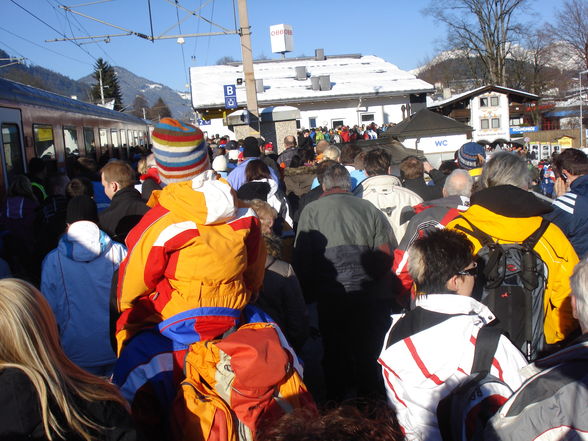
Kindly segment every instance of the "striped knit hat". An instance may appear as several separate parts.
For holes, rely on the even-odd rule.
[[[182,182],[190,180],[202,172],[210,168],[207,148],[203,133],[199,128],[172,118],[163,118],[155,127],[151,135],[153,150],[160,177],[164,183]]]

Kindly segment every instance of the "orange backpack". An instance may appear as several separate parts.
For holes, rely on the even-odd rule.
[[[186,377],[175,401],[172,416],[174,439],[184,441],[249,441],[254,440],[259,428],[300,407],[316,410],[313,399],[303,383],[299,365],[295,366],[296,357],[278,328],[273,323],[247,323],[222,339],[195,343],[191,345],[186,357],[185,370]]]

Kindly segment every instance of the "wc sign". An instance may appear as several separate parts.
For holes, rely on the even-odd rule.
[[[236,90],[236,86],[234,85],[225,85],[223,86],[224,90],[225,108],[228,109],[235,109],[239,106],[237,105]]]
[[[448,142],[445,138],[444,140],[435,140],[434,142],[436,147],[446,147],[448,146]]]

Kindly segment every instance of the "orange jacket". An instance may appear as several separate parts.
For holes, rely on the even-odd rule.
[[[235,193],[223,179],[216,180],[212,171],[206,171],[190,181],[170,184],[160,191],[155,191],[148,203],[152,208],[129,234],[127,238],[128,255],[121,265],[117,290],[118,309],[121,314],[117,323],[118,352],[136,330],[163,322],[175,325],[187,318],[209,321],[205,331],[197,329],[201,339],[213,338],[232,326],[241,309],[250,301],[252,294],[259,290],[263,281],[266,254],[257,217],[250,208],[237,205]],[[178,315],[178,322],[172,319]]]

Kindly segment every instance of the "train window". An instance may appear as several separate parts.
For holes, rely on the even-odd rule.
[[[132,130],[129,129],[127,130],[128,134],[128,140],[129,146],[133,146],[133,137]]]
[[[35,148],[36,155],[42,159],[47,160],[55,160],[56,158],[54,141],[53,130],[52,126],[48,125],[34,124],[33,127],[34,134]]]
[[[4,158],[6,166],[6,174],[10,183],[12,177],[20,174],[24,174],[24,161],[19,134],[19,127],[15,124],[2,124],[1,130],[2,134],[2,143],[4,154]]]
[[[120,159],[120,144],[119,140],[118,131],[115,129],[111,129],[111,139],[113,147],[112,151],[114,159],[115,158]]]
[[[66,156],[79,156],[79,148],[77,136],[77,129],[70,127],[64,127],[63,129],[64,141]]]
[[[96,159],[96,150],[94,132],[93,128],[88,128],[86,127],[83,129],[84,133],[84,139],[85,155],[92,158]]]
[[[111,138],[113,146],[114,147],[120,147],[119,137],[118,136],[118,132],[116,129],[112,129],[111,132]]]
[[[101,152],[101,156],[107,154],[108,152],[108,141],[107,130],[105,129],[99,129],[100,144]]]
[[[135,130],[133,131],[134,135],[134,144],[135,146],[139,146],[139,135],[137,130]]]

